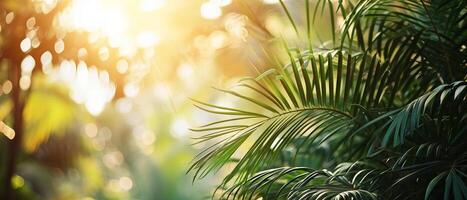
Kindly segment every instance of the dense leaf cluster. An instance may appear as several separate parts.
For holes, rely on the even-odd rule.
[[[307,47],[287,48],[290,61],[281,67],[270,70],[255,78],[244,79],[238,83],[238,90],[220,90],[258,107],[254,112],[246,107],[225,107],[197,101],[197,108],[229,118],[202,126],[193,130],[205,133],[198,140],[212,145],[200,153],[190,169],[195,172],[195,177],[202,177],[233,161],[234,165],[216,192],[214,198],[227,199],[453,199],[467,199],[467,81],[467,2],[462,0],[357,0],[341,1],[321,0],[310,2],[305,0]],[[332,44],[330,48],[315,47],[311,41],[311,32],[316,16],[329,9],[332,27]],[[299,36],[300,30],[289,9],[281,2],[286,14]],[[246,152],[237,159],[233,159],[244,145],[248,145]],[[344,19],[343,25],[338,27],[336,21],[340,17]]]

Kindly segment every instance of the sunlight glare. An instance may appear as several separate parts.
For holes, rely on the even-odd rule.
[[[187,63],[182,63],[177,69],[177,74],[179,78],[179,79],[184,80],[188,80],[193,77],[194,72],[193,67],[191,64]]]
[[[201,16],[206,19],[215,19],[219,18],[222,14],[222,10],[220,6],[210,1],[202,4],[200,8]]]
[[[181,139],[186,138],[186,136],[190,127],[188,123],[185,119],[181,118],[177,118],[172,122],[171,127],[171,134],[176,138]]]
[[[221,7],[227,6],[231,4],[232,2],[232,0],[211,0],[209,1]]]
[[[128,23],[126,13],[119,7],[111,5],[104,5],[102,0],[74,0],[69,8],[66,9],[59,17],[59,21],[60,25],[68,29],[68,30],[79,29],[95,33],[99,33],[107,37],[112,45],[113,46],[117,46],[123,42],[128,27]]]
[[[154,94],[157,99],[161,100],[165,100],[169,99],[171,93],[168,85],[163,83],[158,83],[154,88]]]
[[[222,31],[216,31],[212,33],[211,34],[209,37],[211,46],[215,49],[219,49],[225,46],[226,46],[228,39],[226,33]]]
[[[127,83],[124,87],[124,94],[128,97],[134,97],[138,94],[139,90],[139,88],[137,84],[135,83]]]
[[[69,85],[71,90],[70,92],[70,96],[77,104],[83,104],[86,109],[91,115],[96,116],[100,114],[108,103],[113,99],[116,91],[116,87],[114,83],[110,81],[108,72],[97,70],[95,66],[88,67],[86,63],[82,61],[79,62],[77,67],[75,62],[71,60],[70,61],[64,60],[60,65],[58,75],[59,79],[63,81]]]
[[[141,0],[139,6],[140,10],[144,12],[148,12],[156,10],[160,8],[165,5],[166,1],[167,0]]]
[[[76,64],[74,61],[64,60],[60,63],[59,71],[60,75],[64,80],[68,80],[70,81],[74,79],[76,72]]]
[[[152,47],[158,43],[160,39],[158,37],[155,33],[147,31],[146,31],[138,34],[137,42],[139,47],[143,48],[147,48]]]
[[[57,3],[57,0],[43,0],[39,3],[41,3],[39,6],[38,11],[39,11],[45,14],[49,13],[52,9],[54,9]]]

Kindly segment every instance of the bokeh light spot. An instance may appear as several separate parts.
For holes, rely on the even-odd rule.
[[[14,12],[10,12],[5,16],[5,20],[6,24],[10,24],[13,20],[15,17],[15,16]]]
[[[194,72],[193,67],[191,64],[187,63],[184,63],[180,65],[177,70],[177,74],[179,78],[179,79],[183,80],[187,80],[193,77]]]
[[[21,68],[23,73],[30,74],[33,70],[35,66],[35,59],[30,55],[26,56],[22,61],[21,64]]]
[[[122,113],[126,113],[130,112],[133,106],[133,104],[131,100],[132,99],[126,98],[121,98],[116,101],[116,107],[118,111]]]
[[[27,37],[23,39],[20,43],[20,47],[22,52],[26,52],[30,50],[32,46],[32,42],[30,38]]]
[[[96,137],[98,132],[98,128],[97,128],[96,124],[92,123],[87,123],[84,127],[85,133],[87,136],[92,138]]]
[[[99,50],[98,54],[101,61],[105,61],[109,59],[110,55],[109,49],[106,47],[101,47]]]
[[[15,175],[11,178],[13,179],[11,180],[13,188],[17,189],[23,187],[25,183],[24,179],[20,176],[19,175]]]
[[[188,133],[189,127],[190,127],[188,123],[185,119],[179,118],[177,118],[172,122],[171,127],[171,134],[176,138],[181,139],[185,138]]]
[[[52,55],[50,51],[45,51],[41,56],[41,60],[40,58],[42,65],[46,65],[51,64],[53,56],[52,58]]]
[[[117,63],[116,70],[117,68],[117,72],[120,72],[118,73],[123,74],[127,72],[129,67],[128,61],[125,59],[120,59]]]
[[[33,29],[36,24],[36,19],[33,17],[29,18],[26,22],[26,25],[27,29]]]
[[[124,176],[119,179],[119,185],[122,189],[126,191],[130,190],[133,186],[133,184],[132,180],[128,177]]]
[[[9,94],[11,92],[12,88],[12,82],[9,80],[8,80],[4,82],[2,86],[2,90],[4,94]]]
[[[63,52],[65,48],[65,45],[63,40],[57,40],[54,46],[54,49],[57,54],[59,54]]]
[[[128,97],[134,97],[138,94],[139,90],[139,88],[137,84],[135,83],[127,83],[124,87],[124,94]]]
[[[80,48],[78,51],[78,55],[77,55],[79,59],[84,59],[88,54],[87,50],[85,49],[87,48]]]
[[[29,88],[31,84],[31,79],[29,75],[24,75],[22,76],[21,76],[19,84],[21,89],[24,90],[30,89]]]

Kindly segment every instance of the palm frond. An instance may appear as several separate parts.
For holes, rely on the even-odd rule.
[[[267,170],[258,173],[247,181],[236,185],[225,191],[222,196],[223,199],[252,199],[260,196],[267,199],[271,198],[278,199],[340,199],[344,200],[349,199],[378,199],[375,191],[380,188],[375,187],[375,184],[378,180],[377,175],[380,170],[374,169],[364,168],[362,162],[356,163],[343,163],[336,167],[335,171],[323,170],[316,170],[305,167],[284,167]]]
[[[232,171],[226,178],[226,182],[239,174],[239,179],[244,179],[253,174],[279,156],[280,152],[298,138],[307,138],[310,144],[317,140],[339,140],[331,149],[335,152],[345,140],[347,144],[354,144],[348,134],[361,122],[362,113],[354,105],[362,107],[373,106],[382,106],[386,99],[381,95],[394,81],[387,78],[398,76],[391,75],[390,69],[395,67],[388,63],[382,63],[377,54],[370,57],[363,55],[351,55],[341,51],[317,52],[313,55],[303,54],[296,55],[290,50],[290,65],[276,71],[269,71],[255,79],[245,79],[239,83],[238,87],[250,90],[249,94],[240,93],[233,90],[219,90],[258,107],[259,112],[251,112],[247,109],[231,108],[196,101],[198,108],[216,114],[230,116],[230,118],[217,121],[193,130],[199,132],[208,133],[198,138],[201,143],[213,140],[221,140],[199,154],[196,161],[190,170],[195,170],[195,177],[203,177],[210,171],[215,171],[228,162],[241,146],[248,140],[253,140],[253,144],[241,158]],[[388,80],[380,83],[381,79]],[[400,73],[397,69],[395,73]],[[230,124],[235,121],[235,125]],[[358,152],[361,148],[353,152]]]
[[[462,199],[466,197],[465,186],[467,123],[467,82],[466,20],[467,14],[467,1],[429,0],[366,0],[344,1],[318,0],[313,6],[305,0],[306,17],[307,49],[301,51],[302,45],[292,49],[284,42],[289,61],[254,78],[243,79],[233,90],[218,90],[241,100],[245,106],[227,107],[196,101],[196,106],[204,111],[227,117],[192,130],[205,134],[197,138],[199,142],[212,144],[198,155],[190,170],[195,171],[195,179],[217,170],[228,163],[234,165],[218,189],[223,191],[222,198],[245,199],[259,198],[312,199],[382,199]],[[311,34],[317,14],[330,13],[332,44],[329,48],[313,47]],[[301,28],[284,2],[279,1],[299,38]],[[305,162],[295,162],[300,155],[317,156]],[[379,164],[362,166],[357,161],[364,158]],[[343,17],[343,27],[336,27],[335,19]],[[417,183],[420,187],[410,188]]]
[[[395,110],[386,113],[373,120],[360,128],[360,130],[364,129],[376,123],[384,122],[382,126],[378,126],[381,130],[385,130],[383,141],[383,146],[392,143],[394,147],[403,144],[406,138],[422,126],[422,117],[427,116],[439,123],[448,125],[451,130],[445,133],[449,134],[447,138],[450,138],[450,144],[453,144],[464,138],[467,129],[466,122],[466,118],[467,108],[465,104],[467,96],[467,82],[460,81],[450,84],[440,85],[432,91],[421,96],[405,106]]]
[[[388,152],[382,157],[389,168],[379,175],[387,181],[384,182],[389,183],[387,188],[379,193],[387,199],[402,199],[407,198],[420,199],[424,197],[426,199],[465,199],[460,189],[465,189],[465,174],[459,173],[466,170],[467,156],[464,146],[467,144],[464,142],[458,145],[449,145],[442,142],[421,142],[421,144],[411,145],[406,145],[405,150],[398,152]],[[440,184],[440,180],[444,180],[446,184]],[[416,183],[418,187],[409,188]]]
[[[371,56],[364,54],[351,55],[341,50],[317,52],[313,54],[302,54],[289,51],[290,64],[277,70],[269,71],[255,79],[245,79],[239,83],[239,87],[248,89],[252,92],[248,95],[231,90],[219,90],[258,107],[259,111],[252,112],[242,109],[224,107],[197,101],[197,107],[208,112],[233,117],[205,125],[193,131],[208,133],[198,138],[200,143],[223,138],[199,154],[196,161],[190,169],[195,171],[195,177],[202,177],[211,171],[215,171],[228,162],[241,146],[248,140],[254,141],[248,152],[244,154],[230,174],[225,178],[226,182],[237,176],[242,181],[279,156],[279,152],[285,148],[295,139],[304,137],[309,139],[310,144],[317,139],[323,140],[334,139],[337,134],[341,141],[331,148],[335,151],[339,148],[344,140],[351,142],[349,133],[359,125],[364,117],[357,107],[384,107],[388,105],[393,105],[394,97],[401,89],[404,84],[396,84],[400,82],[416,81],[416,73],[413,73],[414,59],[409,62],[399,62],[391,60],[384,60],[376,54]],[[410,53],[412,42],[404,41],[400,43],[399,49],[407,49],[396,52],[393,58],[400,59],[407,58]],[[367,145],[356,149],[354,153],[361,151]],[[228,125],[235,120],[236,125]],[[402,80],[407,76],[412,78]]]
[[[417,52],[421,57],[421,61],[425,66],[425,71],[428,66],[431,70],[426,71],[423,78],[426,80],[435,80],[439,83],[447,83],[465,79],[467,71],[465,67],[467,52],[463,50],[463,46],[467,40],[466,28],[467,6],[467,2],[461,1],[437,0],[438,1],[415,0],[363,0],[358,2],[345,19],[344,25],[342,28],[342,33],[341,46],[349,46],[356,42],[361,49],[365,51],[382,48],[384,43],[389,44],[392,39],[410,38],[420,34],[420,39],[417,44]],[[355,32],[357,36],[355,41],[353,37]]]

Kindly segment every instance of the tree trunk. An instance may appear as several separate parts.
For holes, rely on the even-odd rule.
[[[19,82],[21,75],[21,71],[20,67],[14,66],[11,69],[11,79],[13,87],[12,91],[13,111],[13,117],[14,119],[13,128],[15,132],[15,137],[8,144],[7,161],[6,166],[6,170],[4,184],[5,200],[11,200],[15,199],[15,195],[11,180],[16,171],[16,164],[20,149],[23,132],[23,113],[24,103],[21,99],[21,91],[20,87]]]

